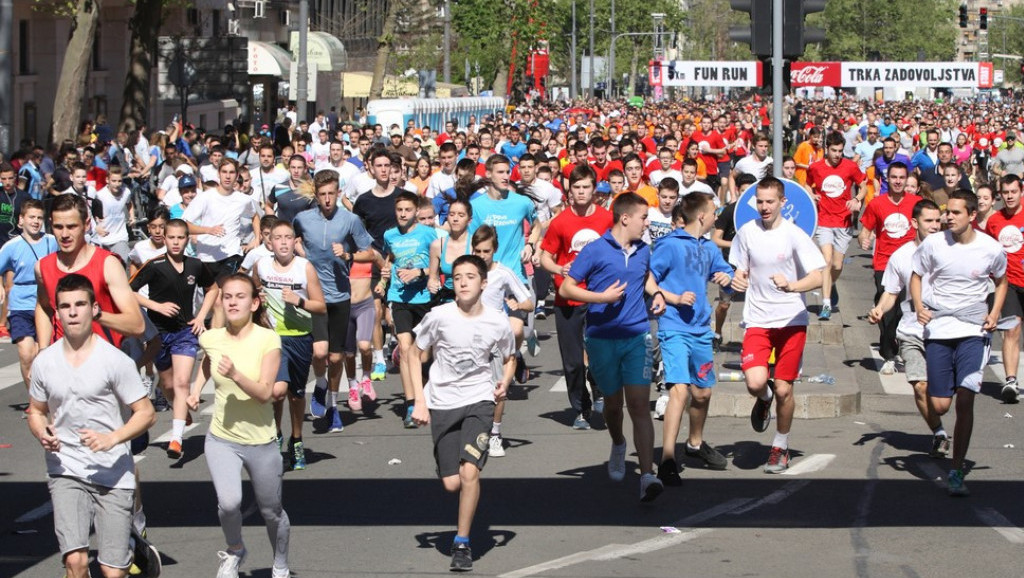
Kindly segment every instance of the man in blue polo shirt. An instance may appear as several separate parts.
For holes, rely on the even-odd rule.
[[[648,201],[633,193],[623,193],[613,202],[613,229],[582,249],[574,261],[559,290],[562,297],[590,304],[586,316],[585,346],[589,356],[591,372],[605,396],[604,417],[613,443],[608,465],[609,476],[614,481],[621,481],[626,475],[625,461],[627,450],[623,429],[622,407],[625,402],[633,424],[634,443],[641,469],[641,501],[650,502],[663,492],[663,484],[655,475],[653,465],[654,428],[649,408],[652,344],[644,295],[651,249],[641,241],[648,219]],[[649,285],[653,292],[652,313],[659,314],[665,310],[665,298],[655,285]]]

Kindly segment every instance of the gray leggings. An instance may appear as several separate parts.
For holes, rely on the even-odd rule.
[[[205,456],[218,499],[218,515],[228,546],[242,544],[242,487],[241,470],[244,466],[249,475],[255,494],[257,503],[265,520],[271,544],[274,548],[274,565],[279,568],[288,568],[287,560],[290,531],[290,521],[281,503],[283,470],[281,456],[274,442],[256,446],[239,444],[227,441],[208,433],[205,442]]]

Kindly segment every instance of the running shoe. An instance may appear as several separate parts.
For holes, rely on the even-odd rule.
[[[723,341],[722,335],[718,333],[713,333],[712,344],[713,352],[716,353],[720,352]]]
[[[929,453],[930,457],[940,459],[946,457],[950,448],[950,440],[948,436],[943,434],[934,435],[931,451]]]
[[[327,411],[326,404],[327,382],[326,377],[322,377],[317,379],[310,401],[310,412],[313,417],[317,418],[321,418],[325,416]]]
[[[832,310],[831,305],[827,304],[823,304],[820,312],[818,316],[819,320],[829,320],[831,316]]]
[[[664,491],[664,486],[661,480],[652,473],[646,473],[641,477],[640,484],[640,501],[646,503],[654,500]]]
[[[279,568],[275,566],[272,569],[272,578],[290,578],[291,574],[289,568]]]
[[[354,412],[362,411],[362,402],[361,397],[359,394],[359,385],[351,386],[348,391],[348,402],[349,408]]]
[[[895,360],[891,359],[885,361],[882,366],[879,372],[882,375],[893,375],[896,371],[896,367]]]
[[[685,447],[685,453],[687,456],[694,457],[701,459],[710,470],[725,470],[727,466],[727,459],[716,449],[705,441],[702,441],[698,449],[691,449],[687,443]]]
[[[581,412],[574,421],[573,425],[573,429],[578,430],[590,430],[591,428],[590,424]]]
[[[656,401],[655,408],[655,419],[663,419],[670,399],[669,395],[666,393],[661,394]]]
[[[960,470],[950,470],[947,480],[947,488],[949,496],[958,497],[962,497],[969,496],[969,491],[964,482],[964,473]]]
[[[306,469],[307,465],[303,443],[304,442],[299,441],[292,444],[292,470],[299,471]]]
[[[1016,377],[1012,376],[1006,378],[1004,385],[1001,391],[1001,399],[1008,404],[1015,404],[1019,402],[1019,396],[1017,388],[1018,386],[1018,381]]]
[[[241,552],[235,553],[228,551],[219,551],[217,554],[221,561],[216,578],[238,578],[238,570],[246,558],[247,552],[243,547]]]
[[[0,340],[9,340],[11,337],[10,333],[8,329],[5,325],[0,325]]]
[[[540,348],[538,338],[536,332],[532,331],[526,341],[527,350],[531,357],[537,357],[540,352]]]
[[[359,384],[359,390],[362,397],[371,402],[377,400],[377,394],[372,384],[372,379],[368,377],[363,379]]]
[[[183,456],[181,441],[173,440],[169,442],[166,453],[169,458],[176,460],[180,460]]]
[[[607,468],[610,479],[615,482],[622,481],[626,474],[626,465],[625,463],[627,451],[627,446],[625,442],[620,445],[613,444],[611,450]]]
[[[450,570],[454,572],[467,572],[473,570],[473,562],[471,549],[467,543],[457,543],[452,545],[452,554]]]
[[[397,369],[400,367],[401,355],[401,351],[399,347],[395,344],[392,348],[389,358],[390,358],[392,368]]]
[[[539,306],[535,308],[535,320],[542,320],[546,319],[547,315],[545,309],[543,305],[539,305]]]
[[[830,305],[832,312],[839,312],[839,291],[837,285],[832,285],[832,292],[830,296]]]
[[[371,380],[376,381],[382,381],[386,378],[387,368],[385,362],[376,362],[373,366],[371,373]]]
[[[516,361],[514,378],[516,382],[520,384],[525,384],[530,379],[530,373],[521,354],[517,352],[515,355]]]
[[[403,420],[403,424],[405,428],[410,429],[414,429],[418,427],[418,426],[413,419],[412,415],[415,408],[411,405],[407,407],[406,414],[405,418]]]
[[[592,411],[598,413],[603,414],[604,409],[605,405],[605,401],[604,397],[597,397],[593,403]]]
[[[756,432],[763,433],[767,430],[771,420],[771,404],[775,396],[767,401],[757,398],[751,412],[750,420],[753,428]],[[768,387],[774,391],[774,384],[772,380],[768,380]]]
[[[489,456],[494,457],[504,457],[506,454],[505,450],[503,446],[503,441],[501,436],[492,434],[489,440]]]
[[[162,388],[156,388],[153,402],[154,408],[156,412],[163,412],[167,411],[171,409],[171,405],[164,395]]]
[[[140,533],[133,527],[131,531],[130,541],[132,549],[132,563],[129,570],[129,575],[143,575],[149,578],[158,578],[162,571],[162,562],[160,554],[153,544],[148,541],[145,534],[145,529]]]
[[[279,452],[279,453],[283,451],[283,437],[279,431],[276,436],[276,440]]]
[[[789,454],[788,449],[783,449],[774,445],[770,451],[769,459],[764,469],[764,473],[780,473],[788,469],[789,459]]]
[[[329,433],[343,432],[344,428],[339,412],[336,407],[328,408],[325,418],[329,420],[330,425],[328,429]]]
[[[679,474],[679,468],[674,459],[666,459],[661,464],[658,470],[658,478],[667,486],[677,487],[682,485],[682,480]]]

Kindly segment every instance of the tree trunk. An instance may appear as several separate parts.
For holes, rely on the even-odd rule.
[[[123,92],[123,102],[120,115],[120,129],[127,132],[133,130],[142,124],[148,124],[147,114],[149,103],[151,73],[156,62],[157,40],[162,24],[162,16],[163,0],[135,0],[134,12],[128,24],[131,35],[129,50],[129,64]]]
[[[638,57],[640,49],[638,43],[634,42],[634,50],[632,51],[630,65],[630,76],[628,94],[630,97],[634,96],[637,78],[639,61]]]
[[[403,2],[399,0],[390,0],[383,27],[382,33],[378,40],[378,45],[374,70],[369,96],[370,100],[381,98],[383,91],[387,65],[393,45],[399,11]]]
[[[498,97],[506,97],[509,95],[506,95],[508,82],[508,65],[503,60],[499,60],[497,66],[497,70],[494,82],[492,85],[493,96]]]
[[[82,102],[93,49],[95,34],[101,9],[100,0],[78,0],[76,8],[71,36],[66,49],[57,87],[53,110],[52,137],[55,142],[75,138],[82,113]]]

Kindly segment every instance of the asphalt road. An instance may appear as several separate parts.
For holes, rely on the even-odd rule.
[[[1024,542],[1024,459],[1024,406],[1006,406],[997,399],[1001,367],[992,364],[976,408],[968,498],[952,499],[944,491],[948,462],[927,457],[931,439],[900,376],[879,378],[870,349],[874,329],[856,316],[874,293],[864,259],[854,259],[842,283],[848,353],[862,393],[861,414],[839,418],[796,421],[791,438],[793,461],[786,476],[761,473],[773,432],[755,434],[745,418],[711,418],[705,437],[730,458],[728,470],[715,473],[687,460],[682,488],[669,488],[654,504],[639,504],[639,476],[633,467],[623,483],[609,482],[605,468],[610,442],[599,420],[590,432],[573,431],[560,373],[553,319],[540,322],[542,353],[529,361],[539,373],[528,385],[514,387],[503,426],[508,456],[490,459],[483,473],[481,502],[471,538],[478,576],[665,576],[914,577],[973,575],[1020,577]],[[402,429],[397,374],[377,387],[380,403],[357,416],[344,410],[345,432],[325,435],[306,433],[309,469],[285,474],[284,502],[292,524],[290,564],[297,577],[446,575],[457,504],[435,477],[429,431]],[[210,415],[204,411],[185,437],[185,459],[177,463],[166,458],[160,442],[170,430],[170,413],[161,413],[152,433],[155,442],[139,461],[151,541],[165,554],[164,576],[213,576],[224,544],[202,446]],[[12,345],[0,345],[0,445],[0,490],[0,576],[48,577],[62,574],[50,515],[42,450],[29,433],[17,407],[25,398]],[[246,517],[245,538],[250,554],[241,574],[269,578],[272,555],[260,515]]]

